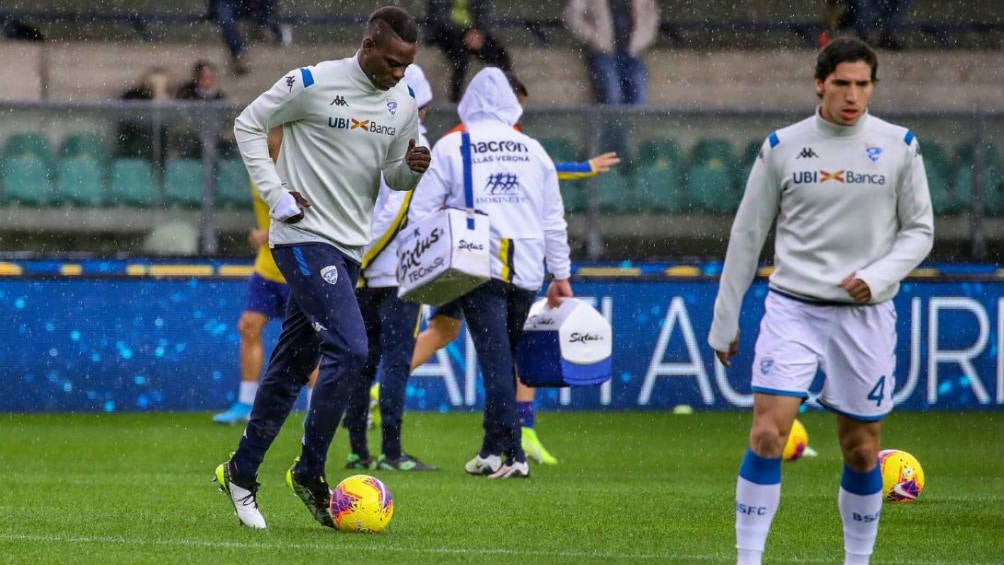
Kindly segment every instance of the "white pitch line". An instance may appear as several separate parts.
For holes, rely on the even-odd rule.
[[[253,540],[229,541],[132,539],[115,536],[103,536],[80,537],[49,535],[0,533],[0,540],[53,543],[106,544],[115,544],[145,546],[167,546],[221,548],[286,550],[291,548],[304,549],[330,549],[330,545],[322,543],[270,542],[261,542]],[[661,554],[627,553],[623,554],[571,551],[520,550],[501,548],[419,548],[380,544],[372,546],[352,547],[353,551],[379,553],[394,552],[416,554],[472,554],[555,556],[574,558],[599,558],[605,560],[618,560],[633,561],[650,560],[658,562],[673,560],[691,563],[715,561],[719,557],[710,555]],[[826,565],[833,560],[814,561],[796,558],[787,562],[807,565]],[[901,560],[883,560],[892,565],[913,565],[917,562],[911,559]],[[953,565],[976,565],[971,561],[952,560]]]
[[[280,550],[293,548],[302,549],[330,549],[329,545],[318,543],[303,543],[287,542],[275,543],[250,540],[232,541],[132,539],[114,536],[79,537],[32,534],[0,534],[0,540],[53,543],[108,544],[169,546],[252,549],[269,549]],[[621,554],[573,551],[522,550],[501,548],[420,548],[380,544],[375,546],[354,547],[353,551],[380,553],[395,552],[417,554],[481,554],[555,556],[578,558],[599,558],[607,560],[619,559],[636,560],[653,560],[661,562],[671,559],[693,561],[713,561],[715,557],[706,555],[660,554]]]

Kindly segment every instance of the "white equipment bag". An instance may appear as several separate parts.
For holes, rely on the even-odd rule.
[[[462,138],[463,173],[466,210],[447,208],[433,213],[415,224],[406,227],[396,236],[398,259],[397,276],[399,284],[398,297],[413,302],[438,306],[454,300],[491,279],[490,260],[490,233],[488,216],[474,210],[470,139],[469,134],[464,132]]]
[[[608,321],[597,311],[588,304],[575,298],[565,298],[559,308],[550,309],[545,298],[539,300],[531,307],[516,354],[517,372],[521,382],[532,387],[596,386],[610,379],[612,372],[612,330]]]

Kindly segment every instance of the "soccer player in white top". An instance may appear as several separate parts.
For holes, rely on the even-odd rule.
[[[771,225],[776,220],[774,265],[752,369],[754,408],[748,448],[739,471],[736,490],[736,542],[739,564],[759,564],[772,519],[780,501],[781,456],[789,431],[819,367],[826,376],[818,401],[835,414],[844,463],[838,498],[844,533],[845,565],[867,565],[876,539],[882,501],[882,480],[878,464],[881,420],[892,408],[895,379],[895,312],[892,300],[902,280],[928,255],[933,243],[933,217],[924,165],[915,135],[908,130],[873,117],[866,111],[878,77],[875,53],[859,39],[841,38],[830,43],[818,53],[814,87],[821,101],[814,116],[770,134],[752,170],[732,228],[708,341],[726,367],[739,348],[739,307],[756,271],[757,259]]]
[[[546,296],[553,307],[559,305],[563,297],[571,296],[569,250],[564,212],[554,164],[538,142],[513,128],[523,111],[504,72],[491,66],[476,74],[458,105],[458,113],[470,137],[474,207],[489,215],[492,279],[458,299],[478,355],[485,384],[484,440],[478,454],[465,466],[468,473],[488,475],[493,478],[521,478],[529,475],[517,412],[514,367],[514,352],[530,307],[545,278],[545,265],[553,276]],[[461,154],[462,130],[445,135],[433,148],[432,165],[414,192],[408,221],[416,221],[444,206],[464,209],[464,168]]]
[[[258,390],[250,418],[234,456],[216,469],[216,481],[230,498],[242,524],[258,529],[267,526],[256,502],[258,468],[314,367],[321,365],[304,426],[301,455],[287,473],[286,481],[322,526],[335,527],[329,513],[330,490],[324,478],[327,451],[344,410],[348,387],[359,375],[367,354],[367,338],[355,294],[363,247],[370,241],[370,222],[382,175],[392,190],[412,190],[430,163],[429,149],[416,146],[418,117],[415,100],[401,78],[417,52],[417,27],[409,14],[398,7],[383,7],[371,13],[359,51],[352,57],[292,70],[248,106],[236,119],[234,132],[246,166],[273,218],[268,239],[275,259],[292,292],[280,336]],[[271,127],[282,126],[283,139],[277,162],[270,160],[266,138]]]

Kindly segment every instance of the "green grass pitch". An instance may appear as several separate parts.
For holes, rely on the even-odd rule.
[[[445,469],[437,473],[374,472],[393,492],[396,510],[388,531],[378,535],[340,534],[318,526],[284,484],[284,472],[297,452],[303,414],[292,416],[261,467],[259,500],[270,529],[256,532],[239,526],[227,500],[211,484],[212,471],[236,445],[241,429],[211,424],[209,413],[90,415],[0,415],[0,564],[238,564],[316,563],[325,565],[375,563],[428,564],[725,564],[734,562],[733,501],[736,474],[746,441],[750,413],[700,413],[679,416],[661,412],[543,413],[538,416],[538,433],[561,463],[550,468],[533,465],[529,481],[496,481],[465,475],[461,467],[479,446],[481,414],[406,413],[405,448]],[[885,505],[873,564],[1001,564],[1004,555],[1004,413],[975,413],[894,413],[885,421],[883,446],[908,450],[920,460],[926,473],[927,487],[916,504]],[[765,563],[829,564],[842,562],[842,533],[835,503],[841,468],[833,415],[813,411],[801,416],[819,456],[784,464],[781,506],[767,544]],[[342,468],[347,449],[345,431],[339,430],[330,454],[328,481],[333,484],[350,473]]]

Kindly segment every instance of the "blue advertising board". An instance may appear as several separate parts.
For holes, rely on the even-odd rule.
[[[0,277],[0,398],[0,411],[85,411],[210,410],[224,408],[233,401],[239,379],[236,322],[243,307],[245,283],[242,277],[51,277]],[[613,326],[613,378],[604,385],[571,389],[548,389],[538,392],[538,404],[551,409],[663,410],[686,404],[696,410],[746,409],[753,403],[748,380],[767,282],[758,278],[747,295],[740,321],[742,336],[740,352],[729,370],[717,363],[706,341],[717,283],[714,277],[679,279],[646,276],[633,278],[575,278],[575,295],[590,300]],[[898,337],[895,399],[900,410],[972,409],[999,410],[1004,406],[1004,366],[1001,359],[1004,332],[1004,280],[953,278],[907,280],[896,299]],[[483,398],[473,348],[465,333],[414,374],[407,391],[408,410],[481,410]],[[267,328],[266,341],[273,344],[280,327],[275,322]]]

